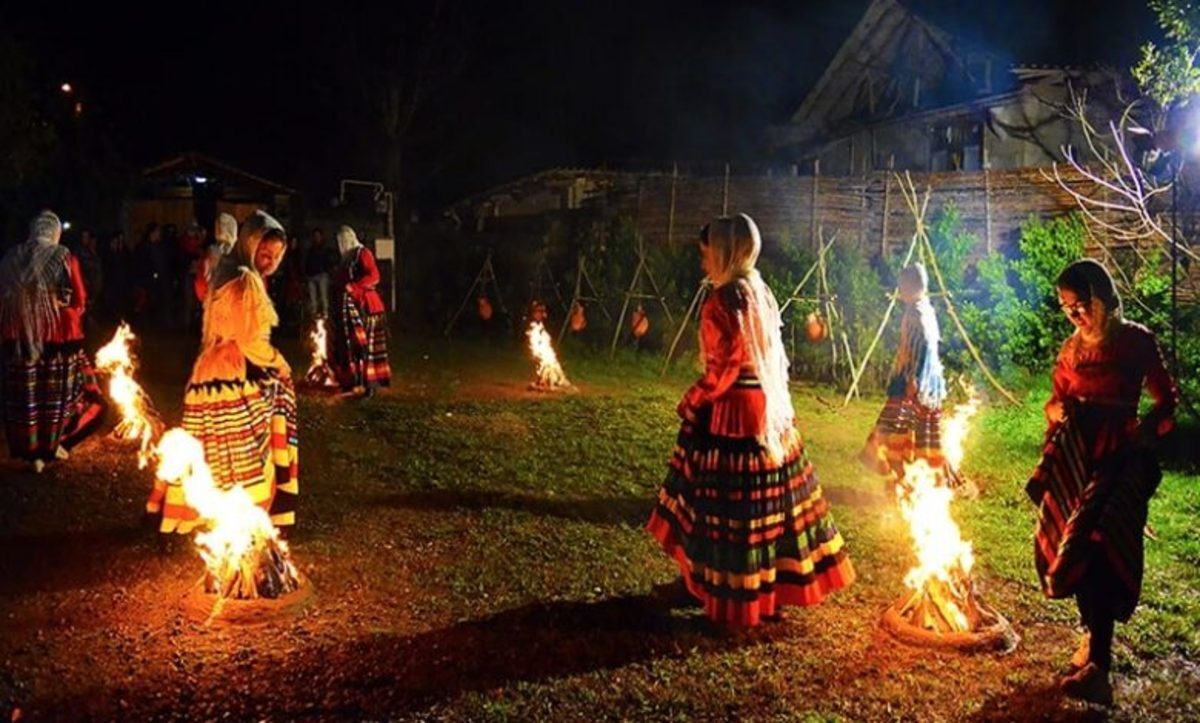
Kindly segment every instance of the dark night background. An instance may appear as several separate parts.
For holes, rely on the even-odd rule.
[[[469,3],[442,0],[433,19],[433,2],[390,3],[370,10],[304,9],[296,5],[161,5],[119,9],[105,2],[66,7],[30,2],[6,11],[5,32],[30,62],[43,104],[70,107],[57,85],[70,80],[85,105],[74,140],[93,164],[105,164],[95,183],[113,166],[135,170],[181,151],[198,150],[322,198],[333,193],[339,176],[386,177],[385,163],[410,203],[426,209],[545,167],[706,160],[760,159],[763,127],[786,120],[862,14],[867,0],[811,2],[626,1]],[[904,0],[941,28],[1025,63],[1103,61],[1128,68],[1139,44],[1155,33],[1154,18],[1142,0],[1082,2]],[[424,81],[411,125],[398,132],[400,155],[389,156],[376,109],[389,77],[405,98],[416,67]]]

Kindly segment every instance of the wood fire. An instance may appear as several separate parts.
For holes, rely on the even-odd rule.
[[[897,488],[897,502],[912,539],[918,563],[904,576],[909,592],[899,598],[884,614],[883,624],[902,641],[920,645],[952,647],[967,650],[997,649],[1010,650],[1017,645],[1017,637],[1006,620],[982,602],[974,587],[971,572],[975,559],[971,543],[964,540],[949,511],[954,495],[943,470],[936,470],[922,459],[905,466],[905,473]],[[978,400],[972,393],[969,402],[957,407],[946,419],[943,436],[946,459],[951,469],[958,469],[963,453],[963,444],[971,418],[978,409]]]
[[[314,387],[332,388],[338,385],[332,370],[327,362],[328,332],[325,317],[318,317],[309,336],[309,345],[311,349],[311,361],[304,378],[305,383]]]
[[[157,459],[156,476],[167,483],[182,485],[187,503],[196,510],[204,522],[194,539],[207,570],[205,589],[220,599],[239,599],[279,598],[300,588],[299,576],[291,560],[286,543],[281,539],[267,512],[255,503],[241,486],[223,488],[217,484],[205,460],[203,444],[179,427],[165,433],[154,451]]]
[[[550,336],[541,322],[535,321],[530,324],[526,334],[530,351],[536,363],[536,379],[529,386],[530,390],[541,391],[568,391],[574,388],[566,376],[558,360],[552,345]]]
[[[148,397],[134,378],[136,363],[131,350],[131,344],[136,338],[127,323],[122,322],[109,342],[98,350],[95,359],[97,367],[109,376],[108,394],[117,406],[122,416],[112,433],[117,439],[138,441],[139,446],[139,467],[145,467],[149,460],[154,440],[162,430],[163,425]]]

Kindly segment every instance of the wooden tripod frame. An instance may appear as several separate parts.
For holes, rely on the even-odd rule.
[[[648,264],[646,262],[644,242],[639,235],[637,253],[638,261],[629,287],[625,293],[621,312],[615,328],[610,351],[610,357],[615,355],[616,348],[622,332],[625,319],[631,301],[635,299],[642,300],[656,300],[661,305],[666,316],[669,324],[674,324],[673,317]],[[640,285],[643,275],[654,293],[648,295],[642,291]]]
[[[470,302],[472,296],[478,292],[486,293],[489,283],[494,291],[499,312],[506,318],[506,322],[512,329],[512,319],[504,304],[492,261],[493,252],[489,249],[479,271],[463,299],[462,303],[447,325],[444,331],[444,336],[448,336]]]

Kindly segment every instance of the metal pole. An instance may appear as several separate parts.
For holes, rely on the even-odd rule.
[[[1172,235],[1171,258],[1171,365],[1173,374],[1178,378],[1179,374],[1178,361],[1178,315],[1177,304],[1179,253],[1178,212],[1177,208],[1178,184],[1181,169],[1177,164],[1172,183]]]
[[[397,241],[394,232],[394,197],[391,191],[386,191],[384,195],[387,206],[387,232],[388,238],[392,240],[392,246],[393,250],[391,262],[390,306],[390,310],[394,313],[397,307],[396,294],[396,269],[398,262],[398,255]]]

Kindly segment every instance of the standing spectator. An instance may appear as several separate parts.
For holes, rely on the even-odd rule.
[[[134,313],[141,319],[152,324],[164,324],[168,316],[170,281],[169,251],[164,242],[163,228],[156,223],[152,222],[147,225],[137,250],[138,268],[141,277],[139,281]]]
[[[309,314],[314,317],[320,316],[329,317],[329,285],[330,275],[337,267],[340,261],[340,256],[337,250],[326,244],[323,229],[313,228],[311,238],[311,243],[304,260],[304,274],[307,280],[309,303]]]
[[[95,322],[94,313],[103,293],[104,287],[104,272],[103,263],[94,232],[90,229],[82,229],[78,246],[75,252],[83,277],[87,293],[87,307],[85,311],[84,322],[85,326],[94,327]]]
[[[179,239],[178,247],[179,261],[183,282],[181,290],[182,294],[183,322],[185,328],[191,328],[194,322],[198,321],[196,298],[194,292],[196,276],[200,268],[205,252],[206,230],[197,223],[192,223]]]
[[[132,258],[123,233],[117,230],[109,236],[104,249],[104,265],[103,276],[106,281],[103,305],[108,315],[117,321],[125,319],[130,315],[130,285],[133,280],[131,269]]]

